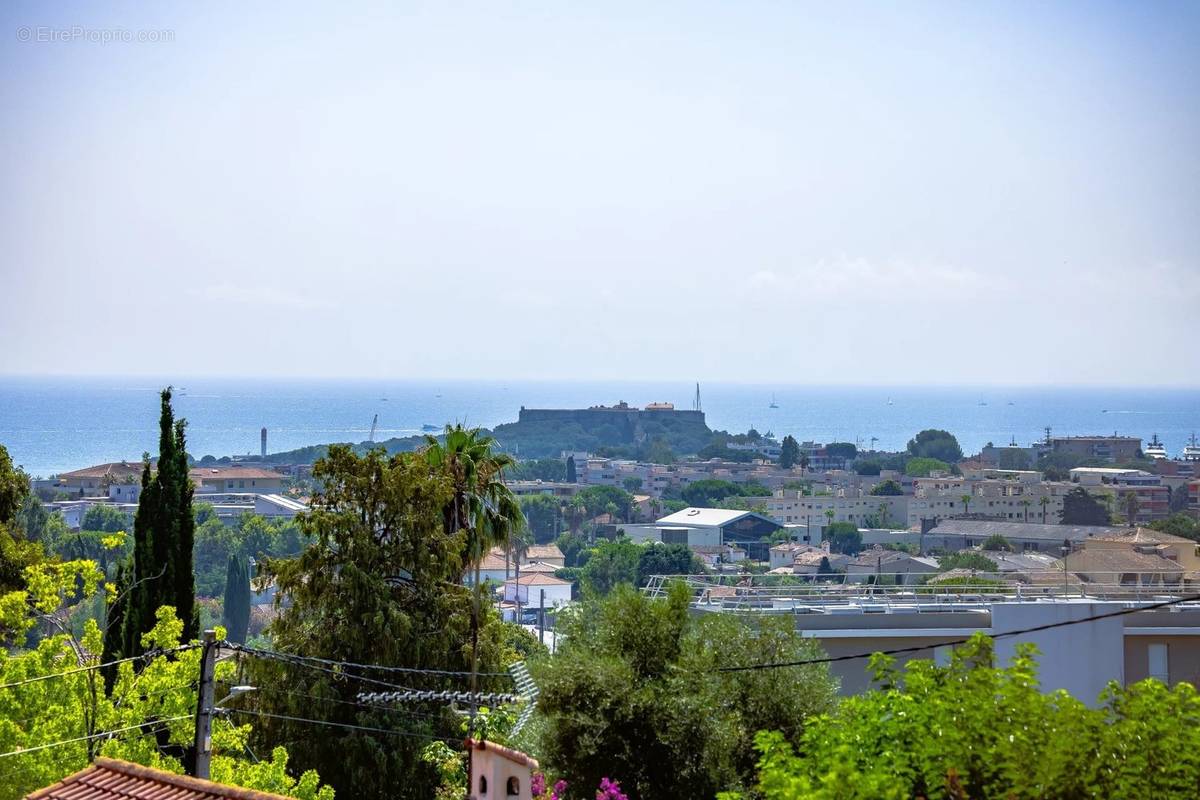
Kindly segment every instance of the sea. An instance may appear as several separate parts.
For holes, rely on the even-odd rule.
[[[516,420],[520,408],[582,408],[598,404],[670,402],[685,410],[694,407],[696,383],[419,381],[192,378],[0,377],[0,442],[29,474],[42,477],[103,462],[140,459],[144,452],[157,451],[158,392],[169,383],[174,385],[176,414],[187,419],[188,449],[195,457],[258,454],[262,427],[268,430],[268,452],[279,452],[313,444],[366,441],[377,414],[375,441],[418,434],[424,426],[457,422],[486,427]],[[1129,389],[1025,387],[856,387],[700,383],[700,402],[710,428],[738,432],[754,429],[816,442],[847,441],[882,450],[901,450],[915,433],[929,427],[953,432],[967,454],[990,442],[1028,444],[1043,437],[1048,426],[1054,435],[1113,434],[1160,438],[1174,457],[1200,429],[1200,389]]]

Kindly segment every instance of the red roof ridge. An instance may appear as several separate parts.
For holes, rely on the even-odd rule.
[[[467,738],[463,744],[468,748],[473,748],[483,751],[490,751],[515,763],[535,770],[539,768],[539,764],[537,760],[523,753],[487,740],[478,740]]]
[[[170,795],[180,800],[216,798],[228,798],[232,800],[287,800],[284,796],[245,788],[220,784],[211,781],[173,773],[117,759],[97,757],[92,764],[52,785],[27,795],[27,800],[49,800],[62,797],[113,798],[126,798],[133,800],[163,796],[160,790],[145,783],[171,786],[188,791]],[[67,787],[88,787],[94,791],[80,795],[78,788],[72,788],[68,794],[60,791]],[[107,776],[97,776],[101,782],[93,782],[92,776],[101,771],[111,774]],[[123,784],[114,778],[111,773],[124,777],[128,780]]]

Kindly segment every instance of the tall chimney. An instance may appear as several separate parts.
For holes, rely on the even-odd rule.
[[[260,436],[261,442],[261,457],[265,459],[267,452],[267,427],[262,427]]]

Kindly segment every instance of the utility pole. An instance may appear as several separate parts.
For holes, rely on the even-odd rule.
[[[541,588],[540,592],[539,615],[539,642],[544,644],[545,622],[545,590]]]
[[[214,709],[214,677],[217,648],[215,631],[210,629],[203,632],[202,641],[202,653],[200,665],[199,686],[195,724],[194,755],[193,777],[209,780],[210,774],[212,739],[212,721]]]

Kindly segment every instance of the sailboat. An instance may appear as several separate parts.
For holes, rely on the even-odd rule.
[[[771,402],[769,408],[775,409],[779,407],[776,401],[775,395],[773,392]]]

